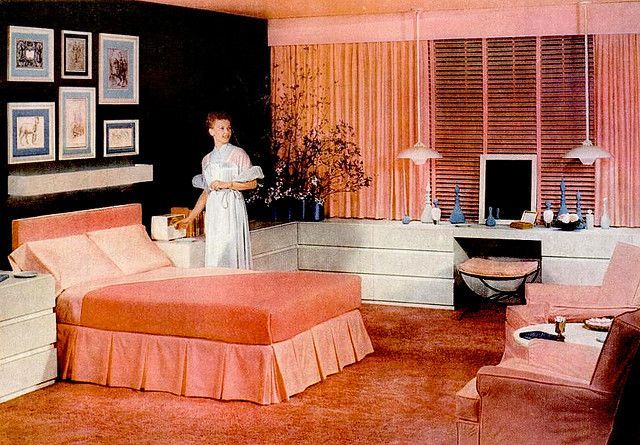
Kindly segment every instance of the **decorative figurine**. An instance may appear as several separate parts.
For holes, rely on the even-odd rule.
[[[411,217],[408,215],[404,215],[402,219],[402,224],[409,224],[411,220]]]
[[[601,229],[609,229],[611,221],[608,212],[608,198],[606,197],[604,198],[603,199],[603,208],[601,217],[600,224]]]
[[[493,211],[492,207],[489,207],[489,214],[485,221],[485,225],[489,227],[493,227],[496,225],[496,221],[494,217],[493,216]]]
[[[554,216],[553,212],[551,208],[551,201],[547,200],[545,203],[546,208],[543,213],[543,218],[545,225],[547,228],[551,227],[551,223],[553,222],[553,216]]]
[[[560,186],[561,194],[561,199],[560,208],[558,212],[558,216],[566,214],[570,213],[569,212],[566,205],[566,188],[564,178],[563,179],[562,177]]]
[[[588,211],[587,209],[586,222],[586,229],[591,230],[589,229],[594,229],[594,217],[593,213],[591,209],[589,209]]]
[[[466,221],[460,205],[460,193],[458,183],[455,186],[455,203],[454,208],[451,214],[449,219],[450,223],[455,224],[462,224]]]
[[[578,223],[576,227],[576,229],[584,229],[586,226],[584,219],[582,215],[581,204],[581,195],[579,191],[576,194],[576,214],[578,218]]]
[[[440,220],[441,216],[441,210],[438,206],[438,200],[434,199],[433,203],[433,207],[431,209],[431,216],[433,223],[434,224],[438,224]]]
[[[427,184],[425,200],[425,206],[421,215],[420,219],[422,223],[428,223],[432,222],[432,211],[430,191],[430,184],[428,180]]]

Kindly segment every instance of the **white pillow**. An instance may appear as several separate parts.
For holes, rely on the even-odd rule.
[[[114,264],[125,274],[137,273],[173,265],[171,261],[167,256],[149,237],[143,225],[130,225],[95,231],[87,232],[87,235]]]
[[[84,234],[28,242],[14,251],[10,256],[12,263],[22,270],[32,270],[53,275],[56,285],[56,291],[59,292],[79,283],[105,278],[123,275],[120,269]]]

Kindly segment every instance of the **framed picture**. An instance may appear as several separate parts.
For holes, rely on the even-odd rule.
[[[48,161],[53,161],[55,157],[54,145],[55,137],[55,105],[52,101],[44,103],[7,103],[8,163],[13,164]]]
[[[108,34],[99,34],[99,104],[139,104],[138,65],[138,46],[139,38],[135,36]]]
[[[521,218],[521,221],[533,224],[535,224],[537,217],[537,212],[535,211],[524,211]]]
[[[60,160],[66,160],[88,158],[95,158],[95,88],[71,87],[60,87],[59,92],[59,144],[58,151]]]
[[[61,30],[61,77],[72,79],[92,79],[92,34],[88,32]]]
[[[137,155],[139,152],[139,120],[104,120],[104,157],[109,157],[131,155]]]
[[[54,34],[52,29],[10,26],[8,34],[8,42],[7,81],[14,81],[50,82],[54,82],[54,65],[53,61],[54,53]]]

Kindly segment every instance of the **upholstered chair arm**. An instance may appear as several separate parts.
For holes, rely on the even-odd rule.
[[[572,443],[605,444],[609,433],[615,408],[615,400],[607,393],[594,391],[588,384],[534,372],[533,370],[513,369],[501,366],[487,366],[480,369],[477,375],[477,387],[480,398],[480,444]]]
[[[596,366],[601,350],[602,349],[594,346],[545,340],[532,340],[528,346],[528,364],[533,367],[546,369],[553,375],[574,378],[588,382],[590,381]]]
[[[596,286],[573,285],[538,283],[527,283],[525,287],[525,296],[527,304],[536,303],[547,303],[553,306],[558,305],[577,306],[575,307],[586,306],[595,306],[600,298],[601,286]]]

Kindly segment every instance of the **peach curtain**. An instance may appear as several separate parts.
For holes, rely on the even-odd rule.
[[[373,178],[371,186],[356,193],[340,193],[332,196],[326,204],[329,216],[386,219],[401,219],[406,210],[414,219],[418,219],[423,208],[427,174],[427,165],[415,166],[407,160],[397,160],[398,151],[414,145],[417,137],[415,63],[415,42],[376,42],[368,43],[286,46],[272,47],[272,89],[275,93],[280,86],[296,83],[296,67],[305,66],[320,73],[314,85],[304,85],[325,92],[332,106],[328,109],[330,121],[344,120],[355,129],[357,143],[361,148],[366,173]],[[422,135],[428,135],[428,100],[422,100]],[[422,91],[424,98],[428,97],[428,82],[423,82]],[[427,42],[422,42],[422,53],[427,55]],[[426,73],[426,57],[423,57],[423,74]]]
[[[636,227],[640,226],[640,37],[636,33],[625,35],[595,35],[595,87],[597,138],[598,144],[610,152],[613,158],[599,161],[596,171],[596,197],[598,205],[596,218],[598,222],[602,211],[601,205],[604,197],[608,197],[608,210],[611,217],[612,225]]]

